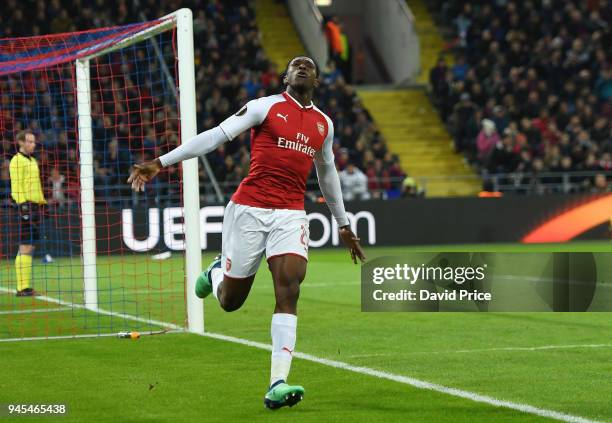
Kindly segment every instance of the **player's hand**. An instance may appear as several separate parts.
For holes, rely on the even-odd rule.
[[[137,192],[140,191],[144,191],[144,187],[146,182],[148,182],[159,173],[162,167],[158,159],[146,162],[134,165],[130,175],[127,182],[131,184],[132,189]]]
[[[351,258],[356,265],[358,257],[361,262],[365,262],[366,258],[362,248],[360,244],[360,240],[351,230],[349,226],[344,226],[339,229],[339,233],[341,238],[344,243],[349,249]]]

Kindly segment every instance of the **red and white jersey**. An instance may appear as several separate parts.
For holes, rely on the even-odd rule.
[[[281,94],[264,97],[250,101],[234,115],[222,122],[219,126],[230,140],[251,127],[251,158],[249,175],[243,180],[231,199],[234,203],[263,208],[303,210],[306,184],[314,159],[327,162],[333,161],[333,125],[329,117],[313,105],[302,107],[287,91]]]

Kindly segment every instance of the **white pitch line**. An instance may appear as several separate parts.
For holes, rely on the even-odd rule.
[[[444,354],[453,354],[470,353],[504,351],[534,351],[559,349],[602,348],[612,348],[612,344],[575,344],[571,345],[547,345],[531,347],[499,347],[483,349],[452,350],[440,351],[428,351],[402,352],[406,355],[421,355]],[[347,357],[352,358],[382,357],[395,355],[392,353],[376,353],[370,354],[347,355]]]
[[[144,318],[123,313],[114,312],[98,308],[95,311],[91,310],[84,305],[57,299],[43,295],[37,295],[39,296],[31,297],[48,302],[76,308],[88,310],[94,313],[110,316],[120,317],[126,319],[168,328],[176,330],[183,330],[183,328],[175,324],[151,319]],[[3,287],[0,287],[0,292],[12,292],[14,291]]]
[[[318,357],[309,354],[298,352],[294,352],[293,356],[305,360],[328,366],[361,374],[372,376],[397,382],[409,385],[419,389],[425,389],[469,400],[475,402],[485,403],[493,406],[507,408],[526,413],[572,423],[597,423],[597,421],[585,418],[525,404],[502,400],[492,397],[428,382],[410,377],[395,374],[366,367],[352,365],[347,363]],[[272,350],[270,345],[231,336],[207,332],[204,336],[270,351]]]
[[[599,423],[598,421],[533,406],[525,404],[502,400],[472,392],[444,386],[413,378],[365,367],[352,365],[347,363],[323,358],[295,351],[293,355],[298,358],[339,369],[389,380],[409,385],[419,389],[425,389],[469,400],[475,402],[485,403],[493,406],[511,409],[526,413],[572,423]],[[271,345],[226,335],[204,332],[202,336],[271,351]],[[113,315],[136,321],[151,323],[172,328],[180,331],[184,329],[170,323],[146,319],[135,316],[98,309],[99,314]],[[44,296],[35,297],[46,301],[86,309],[84,305],[71,303]],[[0,291],[10,291],[0,286]]]
[[[422,353],[429,354],[459,353],[485,352],[494,351],[535,351],[544,350],[561,349],[584,348],[608,348],[612,347],[612,344],[576,344],[572,345],[548,345],[532,347],[501,347],[485,349],[462,350],[452,351],[424,352]]]
[[[0,311],[0,315],[19,314],[41,313],[50,312],[69,311],[69,309],[65,308],[46,308],[44,309],[20,309],[14,310]]]
[[[0,342],[10,342],[27,341],[50,340],[70,339],[85,338],[117,336],[117,333],[112,333],[108,334],[79,334],[58,336],[44,337],[34,337],[12,338],[0,338]]]
[[[79,334],[67,335],[44,337],[34,337],[12,338],[0,338],[0,342],[9,342],[32,341],[61,340],[64,339],[92,338],[105,337],[116,337],[118,333],[103,333],[99,334]],[[162,333],[153,332],[153,333],[144,331],[146,332],[140,332],[140,336],[147,336],[158,335]],[[163,334],[180,333],[185,333],[185,330],[169,330]]]

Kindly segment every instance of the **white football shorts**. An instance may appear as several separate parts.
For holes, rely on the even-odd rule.
[[[222,230],[222,258],[221,264],[225,275],[235,278],[245,278],[256,273],[264,252],[268,260],[276,256],[291,254],[296,255],[308,260],[309,224],[305,211],[301,210],[277,209],[270,209],[247,206],[230,201],[225,209]]]

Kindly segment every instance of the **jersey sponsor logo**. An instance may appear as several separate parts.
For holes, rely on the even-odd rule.
[[[286,138],[282,137],[278,137],[278,141],[276,145],[281,148],[286,148],[290,150],[298,151],[307,155],[311,157],[314,157],[316,150],[307,144],[310,138],[300,132],[298,132],[296,137],[297,141],[290,140]]]
[[[290,140],[283,137],[279,137],[277,141],[277,145],[279,148],[283,148],[301,152],[313,158],[316,150],[310,146],[301,143],[297,141]]]
[[[317,122],[317,127],[318,131],[322,137],[325,131],[325,127],[324,127],[323,123],[319,122]]]
[[[308,144],[309,139],[310,138],[302,133],[298,132],[296,136],[297,140],[298,141],[303,142],[306,144]]]
[[[285,122],[286,123],[287,123],[288,115],[289,114],[283,115],[279,113],[278,112],[276,116],[282,118]]]
[[[247,106],[246,105],[242,107],[235,115],[236,116],[241,116],[245,114],[247,110]]]

